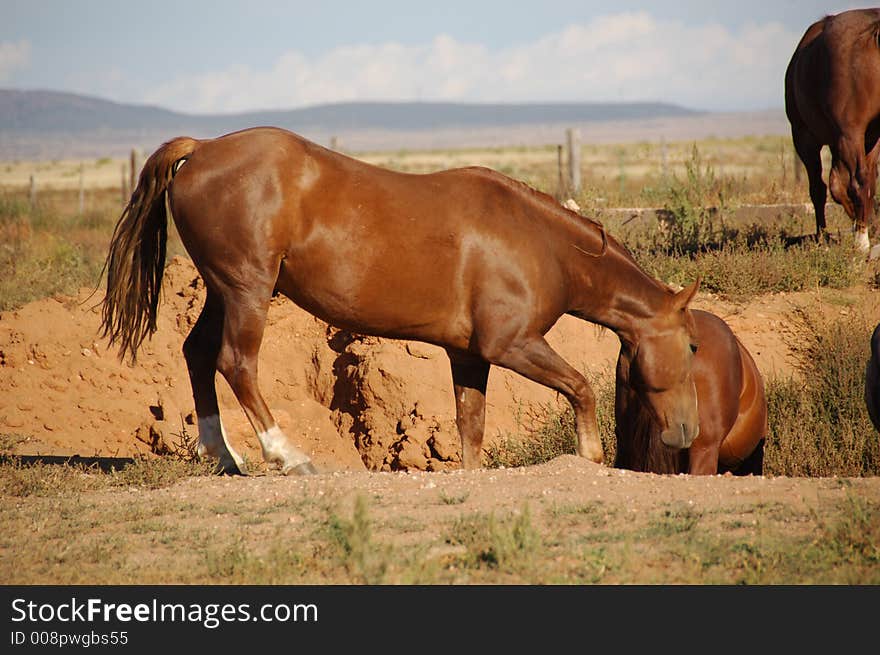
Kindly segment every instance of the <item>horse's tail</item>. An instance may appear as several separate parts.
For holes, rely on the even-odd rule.
[[[167,223],[165,193],[177,169],[177,164],[192,154],[200,142],[188,137],[178,137],[164,144],[147,159],[140,174],[138,184],[117,223],[110,244],[105,266],[107,273],[107,289],[102,308],[102,336],[109,336],[110,346],[118,342],[120,360],[128,352],[132,362],[136,361],[137,350],[144,339],[156,332],[156,318],[166,255]]]

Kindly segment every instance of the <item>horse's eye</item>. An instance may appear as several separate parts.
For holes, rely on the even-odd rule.
[[[692,352],[692,353],[696,354],[698,349],[698,345],[696,344],[690,344],[690,348]]]

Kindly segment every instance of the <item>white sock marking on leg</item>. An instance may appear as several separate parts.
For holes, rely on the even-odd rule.
[[[284,470],[310,461],[310,457],[305,453],[294,446],[279,426],[274,425],[266,431],[257,433],[262,447],[264,458],[267,462],[279,461]]]
[[[199,431],[199,441],[197,451],[200,456],[207,454],[219,458],[223,464],[224,455],[228,455],[240,470],[243,471],[244,465],[242,459],[229,443],[225,430],[219,415],[212,415],[198,419]]]
[[[868,235],[868,231],[866,227],[864,230],[854,230],[854,237],[856,244],[857,248],[861,251],[867,253],[870,249],[870,243]]]

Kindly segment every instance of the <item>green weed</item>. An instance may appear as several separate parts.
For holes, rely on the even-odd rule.
[[[333,513],[329,521],[329,529],[330,541],[335,547],[338,560],[357,582],[365,584],[380,584],[384,581],[389,565],[389,549],[373,541],[372,527],[367,513],[367,503],[364,497],[359,495],[355,501],[352,517],[348,519]]]
[[[527,504],[522,510],[504,519],[499,519],[494,513],[466,516],[455,521],[447,543],[464,545],[467,550],[466,563],[471,566],[512,571],[522,571],[530,568],[541,544],[541,536],[532,524],[529,508]]]

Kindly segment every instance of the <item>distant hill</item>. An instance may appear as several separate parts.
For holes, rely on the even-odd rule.
[[[288,129],[325,145],[335,142],[343,150],[384,150],[404,148],[449,148],[560,143],[566,127],[581,127],[586,140],[654,140],[662,138],[699,138],[706,134],[768,133],[778,131],[784,118],[781,111],[722,114],[699,112],[673,104],[652,102],[614,103],[501,103],[491,104],[436,102],[356,102],[319,105],[300,109],[229,114],[187,114],[152,106],[124,104],[93,97],[53,91],[0,89],[0,160],[29,159],[58,159],[125,155],[134,147],[149,152],[166,140],[179,135],[207,138],[258,125],[272,125]]]
[[[155,107],[120,104],[97,98],[52,91],[28,91],[0,89],[0,131],[43,131],[72,133],[99,129],[160,128],[170,127],[181,122],[181,115]]]
[[[216,133],[257,125],[273,125],[289,129],[354,130],[360,129],[415,130],[453,127],[496,126],[650,118],[691,115],[697,112],[678,106],[664,103],[549,103],[519,104],[475,104],[440,102],[355,102],[319,105],[299,109],[216,115],[183,114],[151,106],[121,104],[97,98],[53,91],[32,91],[0,89],[0,131],[37,130],[71,133],[105,129],[165,129],[185,127]]]

